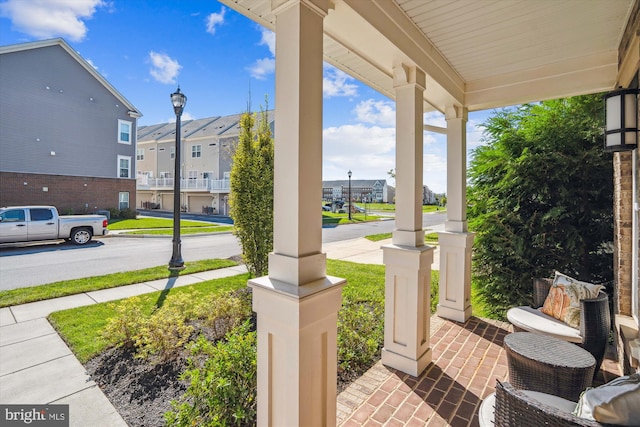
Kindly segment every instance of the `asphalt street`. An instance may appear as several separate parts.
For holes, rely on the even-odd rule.
[[[8,245],[0,245],[0,290],[4,290],[39,285],[64,280],[95,276],[124,271],[128,271],[167,264],[172,255],[172,244],[170,235],[161,237],[114,237],[98,238],[86,246],[75,246],[64,242]],[[182,237],[182,254],[185,261],[215,258],[227,258],[241,253],[240,247],[235,237],[229,233],[212,235],[187,235]],[[388,220],[323,228],[323,242],[327,243],[352,239],[369,235],[390,232],[395,228],[395,220]],[[423,215],[424,228],[437,227],[446,221],[446,213],[437,213]],[[189,215],[190,219],[201,219],[199,215]]]

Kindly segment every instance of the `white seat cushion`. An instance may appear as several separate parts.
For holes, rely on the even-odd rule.
[[[582,343],[582,338],[578,329],[571,327],[565,323],[543,313],[539,310],[526,306],[512,308],[508,310],[507,315],[508,321],[513,325],[523,330],[536,333],[552,336],[573,343]]]
[[[482,402],[480,406],[478,415],[479,427],[493,427],[494,425],[495,394],[496,393],[490,393]]]
[[[563,398],[558,396],[553,395],[530,390],[522,390],[523,393],[543,404],[550,406],[569,414],[572,414],[575,409],[576,409],[577,403]]]

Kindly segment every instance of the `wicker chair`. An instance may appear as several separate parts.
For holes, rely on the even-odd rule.
[[[510,383],[502,383],[498,381],[496,387],[494,410],[494,425],[497,427],[511,427],[515,426],[522,427],[556,426],[560,427],[569,426],[583,426],[594,427],[607,425],[595,421],[577,417],[570,413],[549,405],[541,403],[524,392],[515,388]]]
[[[507,318],[514,326],[514,331],[525,331],[551,335],[579,345],[593,355],[596,360],[595,374],[599,371],[605,352],[609,337],[611,322],[608,295],[604,292],[600,292],[597,298],[581,300],[581,317],[579,334],[567,325],[542,313],[537,309],[543,305],[552,284],[553,280],[549,279],[533,278],[533,307],[514,307],[508,311]],[[541,328],[540,324],[563,328],[571,332],[568,334],[558,333],[554,330]],[[526,314],[528,319],[545,320],[539,324],[532,322],[528,324],[523,323],[521,314]]]

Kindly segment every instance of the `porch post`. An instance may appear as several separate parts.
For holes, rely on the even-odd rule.
[[[433,359],[429,344],[430,336],[430,293],[431,265],[433,258],[433,248],[424,245],[424,234],[422,222],[423,154],[423,93],[425,89],[425,73],[417,67],[399,63],[394,69],[394,85],[396,94],[396,227],[392,236],[392,244],[383,246],[383,257],[386,268],[385,281],[385,318],[384,347],[382,351],[382,363],[417,377]]]
[[[257,314],[258,344],[258,426],[336,426],[337,335],[337,313],[341,305],[341,290],[346,280],[326,276],[326,255],[322,253],[322,220],[318,202],[322,196],[322,124],[323,20],[329,9],[329,0],[286,0],[271,2],[276,19],[276,97],[274,197],[274,249],[269,258],[269,276],[248,281],[253,290],[253,307]]]
[[[466,108],[453,106],[446,109],[445,116],[447,123],[447,220],[445,224],[445,231],[439,233],[440,256],[440,272],[438,316],[460,322],[466,321],[471,315],[472,309],[470,301],[471,289],[471,253],[473,244],[474,234],[467,231],[466,207],[466,123],[468,119],[468,112]]]

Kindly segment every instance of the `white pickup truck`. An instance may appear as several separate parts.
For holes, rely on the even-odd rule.
[[[108,222],[106,217],[101,215],[75,215],[59,216],[56,208],[51,206],[19,206],[0,208],[0,243],[10,243],[19,242],[64,239],[78,245],[88,244],[94,235],[106,235]]]

